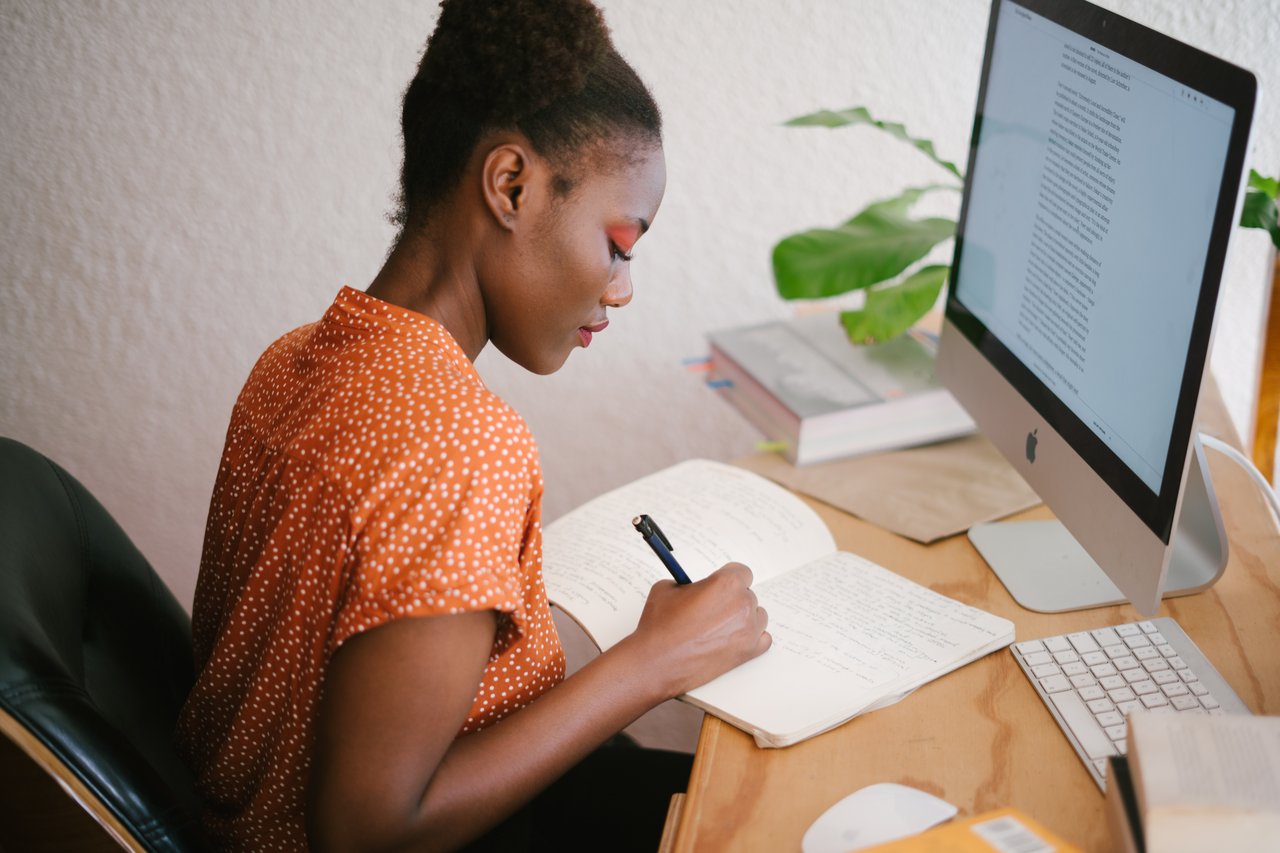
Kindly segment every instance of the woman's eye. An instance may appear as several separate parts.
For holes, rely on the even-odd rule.
[[[632,255],[625,252],[616,244],[611,242],[610,246],[611,250],[611,256],[624,262],[628,262],[632,260]]]

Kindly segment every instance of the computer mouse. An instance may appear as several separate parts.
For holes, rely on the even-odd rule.
[[[815,820],[802,838],[802,853],[841,853],[891,841],[921,832],[955,816],[959,809],[946,801],[917,789],[894,783],[878,783],[859,789],[834,804]]]

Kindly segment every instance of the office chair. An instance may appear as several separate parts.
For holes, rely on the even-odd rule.
[[[121,528],[79,482],[43,455],[13,440],[0,438],[0,729],[6,737],[0,739],[0,849],[127,849],[141,851],[206,850],[192,776],[177,756],[171,742],[175,719],[194,678],[189,618]]]

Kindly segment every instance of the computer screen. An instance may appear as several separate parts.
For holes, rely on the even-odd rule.
[[[1131,601],[1153,611],[1163,583],[1190,464],[1195,410],[1206,362],[1225,251],[1236,211],[1256,87],[1251,74],[1081,0],[997,0],[993,5],[947,307],[939,374],[985,431],[1015,464],[1088,554]]]

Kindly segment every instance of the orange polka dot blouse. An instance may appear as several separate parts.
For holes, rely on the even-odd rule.
[[[289,333],[272,345],[256,364],[234,408],[209,512],[193,612],[197,680],[179,719],[176,738],[206,803],[206,822],[221,847],[244,850],[305,850],[304,798],[323,677],[331,656],[347,638],[396,619],[491,609],[502,613],[488,665],[461,734],[475,731],[524,706],[564,678],[564,658],[542,583],[540,514],[543,483],[536,445],[523,419],[485,386],[457,343],[437,321],[345,287],[320,321]]]

